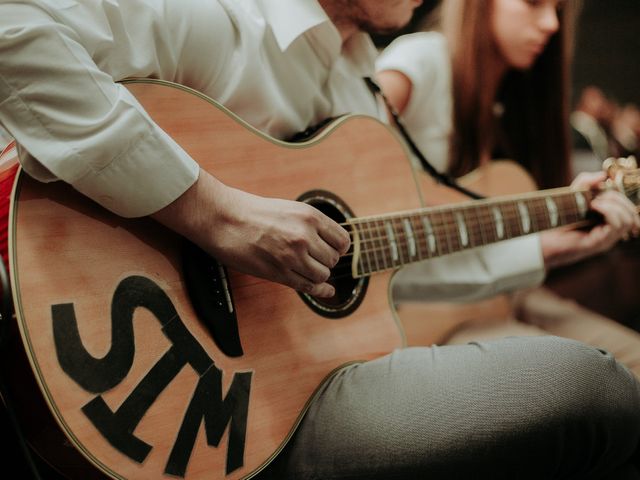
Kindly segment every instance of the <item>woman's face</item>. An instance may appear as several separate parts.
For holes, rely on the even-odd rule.
[[[517,69],[527,69],[531,67],[547,45],[550,38],[559,28],[558,9],[562,7],[563,0],[493,0],[492,30],[499,53],[508,66]]]

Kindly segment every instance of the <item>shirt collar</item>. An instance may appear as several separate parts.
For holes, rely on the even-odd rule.
[[[372,76],[374,72],[374,63],[377,56],[377,51],[369,35],[363,32],[358,32],[351,37],[344,46],[339,33],[317,0],[259,0],[262,12],[267,23],[271,28],[280,49],[284,52],[297,39],[303,35],[308,33],[307,37],[312,41],[313,47],[321,58],[330,66],[343,54],[362,76]]]
[[[259,0],[261,5],[261,9],[267,23],[271,27],[279,47],[283,51],[287,50],[291,43],[306,32],[319,25],[324,24],[332,25],[327,15],[320,5],[317,0]]]

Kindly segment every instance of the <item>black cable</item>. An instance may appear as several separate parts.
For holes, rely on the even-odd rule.
[[[456,190],[473,199],[482,199],[486,197],[465,188],[458,184],[454,178],[438,171],[425,157],[415,143],[403,124],[398,113],[390,103],[377,83],[370,77],[363,78],[374,95],[379,95],[383,100],[392,116],[395,123],[398,129],[411,151],[420,162],[425,171],[437,181],[437,182]]]

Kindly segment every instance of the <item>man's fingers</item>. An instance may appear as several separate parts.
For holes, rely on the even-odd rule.
[[[344,255],[348,250],[351,243],[351,239],[348,232],[336,222],[325,216],[322,216],[318,229],[318,234],[323,240],[337,251],[339,255]]]
[[[309,255],[305,255],[304,258],[301,258],[296,267],[293,268],[293,271],[303,277],[315,284],[323,283],[328,280],[330,273],[330,268],[321,263]]]
[[[341,254],[332,246],[327,243],[319,235],[314,243],[313,241],[308,247],[309,255],[314,259],[323,265],[329,268],[333,268],[338,263]]]
[[[330,298],[334,296],[335,292],[335,288],[327,283],[315,285],[314,286],[311,292],[309,292],[310,295],[322,298]]]
[[[290,270],[280,282],[300,292],[319,297],[326,298],[332,297],[335,293],[334,287],[325,282],[321,282],[315,283],[307,278],[294,271]]]

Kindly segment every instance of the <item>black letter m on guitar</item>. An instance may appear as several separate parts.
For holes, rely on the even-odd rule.
[[[53,330],[57,356],[63,370],[86,391],[98,395],[81,409],[110,444],[135,461],[142,464],[152,447],[134,435],[134,430],[154,401],[185,365],[189,364],[200,377],[184,417],[165,469],[165,473],[183,477],[185,473],[200,424],[204,421],[208,445],[217,447],[225,430],[229,428],[226,473],[232,472],[243,465],[252,372],[235,373],[229,389],[223,399],[221,371],[185,326],[165,292],[150,279],[139,276],[130,276],[119,283],[112,300],[112,343],[109,352],[102,359],[96,359],[88,353],[80,338],[73,304],[52,305]],[[100,395],[119,384],[127,375],[133,363],[135,348],[133,328],[133,313],[139,307],[146,308],[157,318],[165,335],[172,344],[114,413]]]

